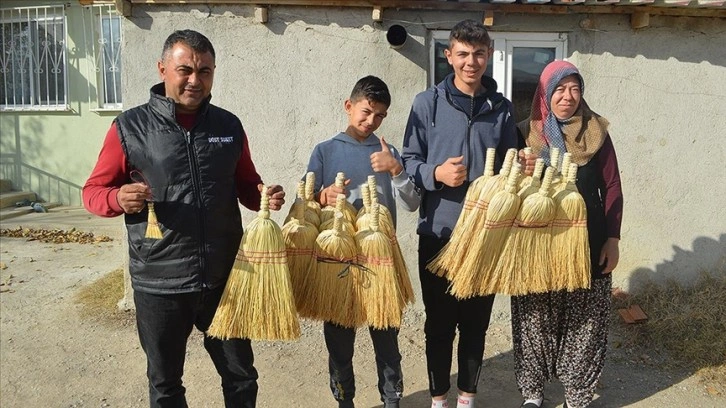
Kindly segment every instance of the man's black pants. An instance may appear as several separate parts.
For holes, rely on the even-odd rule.
[[[423,302],[425,307],[426,319],[424,330],[430,395],[439,396],[446,394],[450,388],[450,379],[454,339],[458,327],[459,337],[457,358],[458,364],[458,375],[457,386],[463,392],[476,393],[484,350],[486,332],[488,328],[494,299],[494,295],[459,300],[448,292],[450,283],[446,278],[437,276],[425,267],[433,259],[449,240],[421,235],[419,239],[419,249],[418,260]]]
[[[194,326],[204,333],[211,323],[224,287],[191,293],[162,295],[134,292],[137,326],[140,342],[147,357],[147,375],[149,382],[150,408],[180,407],[187,407],[182,379],[186,352],[187,340]],[[255,407],[258,387],[257,382],[258,374],[253,364],[254,359],[250,341],[246,339],[221,340],[205,336],[204,345],[221,377],[225,406],[251,408]]]

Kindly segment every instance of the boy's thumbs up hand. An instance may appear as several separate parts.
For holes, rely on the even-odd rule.
[[[463,184],[466,179],[467,174],[466,167],[463,163],[463,156],[456,157],[452,157],[448,159],[442,164],[436,167],[434,173],[435,180],[444,184],[450,187],[457,187]]]
[[[381,151],[372,153],[370,157],[371,162],[371,166],[374,172],[389,172],[392,177],[399,175],[403,169],[402,165],[396,160],[392,154],[389,146],[383,137],[380,138],[381,147]]]

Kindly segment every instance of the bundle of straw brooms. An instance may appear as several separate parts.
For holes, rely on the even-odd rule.
[[[267,187],[262,187],[261,207],[256,218],[246,227],[238,253],[213,320],[208,330],[208,336],[224,339],[242,338],[254,340],[292,340],[300,337],[300,329],[290,280],[285,243],[280,227],[269,216],[269,197],[266,193]]]

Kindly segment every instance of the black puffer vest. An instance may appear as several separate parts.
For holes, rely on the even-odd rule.
[[[174,101],[165,97],[163,83],[153,86],[149,103],[131,109],[118,116],[115,121],[129,169],[141,171],[151,188],[155,210],[164,237],[159,240],[145,238],[148,214],[147,209],[138,214],[126,214],[125,218],[128,234],[130,261],[129,267],[133,289],[141,292],[163,294],[200,291],[203,287],[214,288],[225,284],[233,264],[243,232],[234,179],[235,170],[242,151],[243,129],[239,119],[229,112],[205,102],[200,109],[196,124],[189,132],[176,122]]]

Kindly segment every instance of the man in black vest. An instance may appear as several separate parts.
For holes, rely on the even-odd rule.
[[[191,30],[180,30],[170,35],[165,42],[158,69],[162,82],[152,87],[149,102],[124,112],[115,119],[107,134],[97,163],[83,190],[83,204],[93,214],[110,217],[124,214],[128,235],[130,260],[129,267],[133,289],[139,339],[147,358],[150,407],[187,407],[182,379],[187,340],[194,326],[204,333],[210,325],[235,259],[243,232],[238,202],[252,210],[259,210],[262,181],[252,162],[245,132],[238,118],[231,113],[209,103],[215,68],[215,50],[205,35]],[[204,344],[221,378],[226,407],[255,407],[258,375],[253,363],[253,353],[249,339],[222,340],[204,336]],[[162,239],[145,238],[149,210],[148,202],[152,202],[162,233]],[[279,210],[284,203],[285,193],[279,185],[267,187],[270,209]]]

